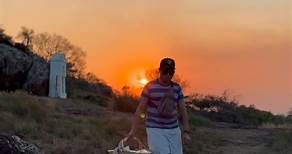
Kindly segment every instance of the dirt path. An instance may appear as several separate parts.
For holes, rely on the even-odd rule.
[[[276,130],[272,129],[244,129],[222,128],[210,128],[200,127],[202,128],[197,128],[196,133],[191,136],[194,138],[198,138],[194,141],[193,145],[202,145],[198,147],[191,147],[197,149],[187,151],[186,153],[190,153],[194,154],[196,153],[221,154],[280,154],[292,154],[292,151],[282,150],[276,152],[271,146],[273,142],[276,138],[274,134]]]
[[[220,129],[222,130],[218,130],[218,132],[226,135],[224,139],[222,139],[224,146],[222,146],[218,148],[218,152],[226,154],[250,154],[271,153],[270,147],[269,147],[273,139],[271,133],[271,131],[264,129]]]

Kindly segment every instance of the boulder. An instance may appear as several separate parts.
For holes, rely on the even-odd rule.
[[[14,91],[17,89],[24,89],[29,92],[33,94],[42,95],[48,95],[49,69],[49,64],[42,58],[26,50],[22,50],[14,46],[2,43],[0,43],[0,90],[9,91],[7,92]]]
[[[49,87],[49,63],[47,62],[43,59],[36,55],[32,55],[32,65],[30,69],[27,74],[25,84],[24,82],[23,88],[27,91],[33,94],[46,96],[48,95]]]

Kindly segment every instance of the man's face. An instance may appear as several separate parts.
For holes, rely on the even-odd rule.
[[[170,82],[175,72],[175,69],[174,68],[170,68],[164,67],[166,68],[161,68],[159,69],[160,73],[160,79],[164,82]]]

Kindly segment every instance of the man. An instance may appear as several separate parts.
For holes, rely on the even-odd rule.
[[[127,140],[133,137],[137,130],[137,126],[140,120],[140,116],[146,111],[146,126],[148,145],[151,151],[155,154],[183,154],[182,145],[182,141],[181,137],[183,136],[184,142],[189,142],[191,139],[189,135],[190,131],[186,109],[185,104],[183,100],[183,94],[180,85],[172,81],[172,78],[175,72],[175,61],[170,58],[165,58],[161,60],[159,70],[159,78],[149,82],[144,88],[141,97],[140,102],[136,110],[132,127],[127,137]],[[182,128],[180,131],[178,120],[178,112],[181,116],[182,122]],[[180,134],[182,129],[182,135]]]

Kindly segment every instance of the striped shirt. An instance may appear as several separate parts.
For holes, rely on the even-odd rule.
[[[173,113],[167,116],[160,115],[157,109],[158,106],[161,102],[164,96],[168,91],[169,89],[173,90],[175,96],[176,102],[177,103],[179,103],[182,98],[183,100],[183,94],[180,85],[176,83],[173,83],[171,87],[171,85],[167,86],[161,85],[158,81],[158,79],[151,81],[144,87],[141,96],[145,98],[143,99],[147,99],[146,126],[148,128],[153,128],[170,129],[177,128],[178,126],[177,110],[174,110]]]

